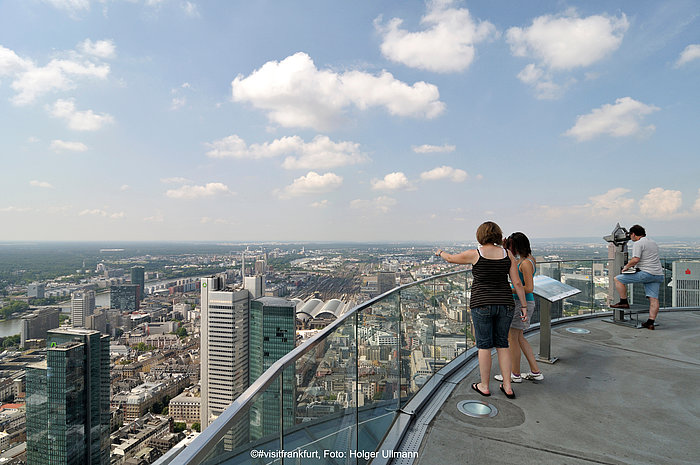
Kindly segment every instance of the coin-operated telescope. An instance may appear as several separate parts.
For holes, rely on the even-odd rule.
[[[628,255],[627,244],[630,239],[630,235],[626,228],[620,226],[619,221],[610,235],[602,237],[605,241],[609,242],[608,251],[608,258],[613,260],[611,267],[609,269],[609,295],[610,303],[619,301],[620,297],[615,287],[614,281],[614,277],[621,272],[622,267],[628,262]],[[613,314],[613,322],[617,323],[621,323],[625,322],[624,314],[624,310],[614,309]]]

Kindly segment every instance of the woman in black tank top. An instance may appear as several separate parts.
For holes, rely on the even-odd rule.
[[[450,263],[467,264],[473,265],[472,269],[473,281],[471,290],[470,307],[478,351],[481,382],[472,384],[472,389],[484,396],[491,396],[489,387],[491,364],[491,348],[496,348],[501,373],[509,373],[511,366],[510,353],[508,349],[508,333],[514,312],[514,302],[508,278],[509,277],[521,302],[525,302],[525,293],[517,271],[516,261],[511,253],[502,247],[503,238],[501,228],[495,223],[488,221],[479,226],[476,233],[480,248],[451,255],[439,249],[436,254]],[[500,386],[500,390],[509,398],[516,398],[508,376]],[[528,316],[526,304],[521,310],[524,317]]]

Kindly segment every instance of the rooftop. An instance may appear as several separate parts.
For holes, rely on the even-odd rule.
[[[471,382],[477,382],[479,375],[477,364],[456,386],[429,424],[414,463],[419,465],[458,463],[498,464],[515,462],[525,464],[561,463],[574,464],[604,463],[657,464],[663,463],[686,464],[700,463],[700,391],[696,388],[700,380],[700,312],[661,312],[656,330],[636,329],[607,323],[599,318],[559,325],[552,329],[552,355],[560,359],[554,364],[539,364],[545,376],[544,381],[515,384],[516,400],[508,400],[498,389],[498,382],[491,380],[492,397],[482,397],[470,389]],[[491,418],[470,418],[456,408],[462,400],[483,400],[496,407],[499,413]],[[572,326],[589,330],[589,334],[575,334],[566,330]],[[536,353],[539,346],[539,332],[529,339]],[[494,356],[492,375],[499,372]],[[416,424],[428,420],[418,417]]]

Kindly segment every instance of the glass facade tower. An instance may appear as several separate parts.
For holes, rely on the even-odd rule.
[[[263,297],[250,302],[250,331],[249,370],[251,382],[257,379],[275,362],[295,348],[295,320],[296,306],[294,302],[274,297]],[[264,393],[260,399],[251,406],[250,421],[250,432],[251,440],[259,439],[279,432],[280,424],[280,397],[279,380],[275,380],[273,386]],[[284,370],[282,380],[283,427],[292,427],[295,423],[295,368],[292,366]]]
[[[47,332],[47,361],[28,366],[27,373],[27,464],[32,465],[77,464],[105,465],[109,463],[110,444],[109,435],[110,366],[109,351],[109,337],[96,331],[80,329],[58,329]]]

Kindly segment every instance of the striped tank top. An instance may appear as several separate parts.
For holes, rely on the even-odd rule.
[[[504,249],[504,257],[500,259],[489,259],[482,256],[480,248],[478,248],[479,258],[472,268],[473,281],[472,285],[470,303],[471,308],[481,307],[489,305],[502,305],[514,307],[515,305],[508,279],[511,263],[510,258]]]

